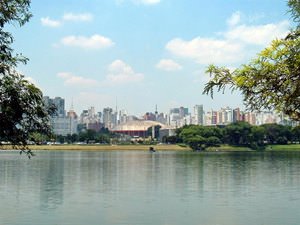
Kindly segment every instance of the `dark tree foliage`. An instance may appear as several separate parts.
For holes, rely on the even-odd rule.
[[[233,146],[241,146],[248,147],[254,150],[263,150],[267,144],[287,144],[300,141],[300,126],[296,127],[286,126],[278,124],[265,124],[258,126],[251,125],[246,122],[239,121],[234,123],[229,124],[221,128],[219,127],[208,127],[204,126],[194,125],[185,126],[177,130],[177,136],[173,137],[174,140],[179,140],[179,137],[183,142],[183,143],[187,144],[194,150],[205,150],[207,147],[218,146],[221,144],[227,144]]]
[[[229,125],[225,127],[225,139],[227,143],[231,145],[242,146],[246,146],[250,144],[250,137],[249,139],[251,132],[251,126],[249,123],[243,122],[238,122],[230,124]]]
[[[275,124],[265,124],[261,126],[265,129],[265,139],[268,143],[273,144],[286,144],[293,139],[292,134],[293,136],[292,129],[292,128],[288,126],[286,126]]]
[[[179,138],[183,140],[183,142],[187,144],[194,150],[204,150],[208,147],[215,146],[219,146],[217,145],[221,144],[222,133],[219,127],[207,127],[195,125],[189,125],[179,129],[178,132]]]
[[[300,142],[300,126],[299,126],[292,128],[292,132],[291,130],[292,136],[292,141],[298,143]]]
[[[297,28],[299,28],[300,24],[300,1],[298,0],[289,0],[288,3],[289,9],[289,13],[291,14],[293,21],[297,24]]]
[[[30,0],[1,0],[0,5],[0,142],[1,146],[2,141],[11,143],[13,147],[21,150],[21,153],[24,152],[30,157],[33,153],[28,149],[27,144],[31,133],[35,132],[44,133],[50,133],[50,129],[48,117],[49,113],[54,109],[46,109],[43,100],[43,96],[41,91],[31,83],[25,79],[23,75],[18,73],[16,70],[17,65],[21,63],[25,64],[28,59],[19,54],[14,54],[12,47],[14,39],[11,33],[5,30],[6,26],[11,25],[18,26],[22,26],[29,20],[32,15],[29,11],[30,4]]]
[[[82,131],[77,134],[69,134],[65,136],[61,135],[59,135],[55,136],[52,140],[47,139],[50,141],[54,141],[60,143],[67,143],[71,144],[77,142],[83,142],[87,144],[97,143],[106,144],[110,143],[110,139],[116,137],[117,134],[114,133],[109,131],[107,128],[102,128],[98,131],[93,130],[89,129],[84,131]]]

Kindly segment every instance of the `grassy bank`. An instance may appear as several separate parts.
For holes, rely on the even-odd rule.
[[[246,151],[253,151],[253,150],[247,147],[238,146],[222,145],[218,147],[210,147],[206,149],[206,151],[213,152],[219,151],[222,152],[232,152],[237,151],[235,152]]]
[[[271,145],[267,146],[266,151],[300,151],[300,144],[290,144],[286,145]]]

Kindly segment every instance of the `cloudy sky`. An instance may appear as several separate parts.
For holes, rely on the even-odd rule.
[[[284,37],[291,26],[285,0],[278,0],[134,0],[32,0],[31,9],[34,16],[23,28],[10,28],[15,36],[15,52],[21,52],[31,60],[25,65],[18,68],[47,95],[51,97],[59,96],[66,99],[66,108],[69,109],[73,100],[74,109],[78,112],[95,105],[96,111],[108,106],[115,108],[117,101],[118,109],[125,109],[130,114],[140,115],[148,111],[154,111],[156,103],[160,112],[168,112],[169,108],[182,106],[191,107],[197,104],[203,104],[206,110],[228,106],[233,107],[242,107],[241,98],[238,93],[217,94],[213,100],[202,94],[203,88],[209,77],[205,73],[206,67],[212,63],[233,68],[249,61],[273,39]]]

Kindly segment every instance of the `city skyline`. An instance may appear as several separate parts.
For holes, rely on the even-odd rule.
[[[21,52],[30,59],[27,65],[17,67],[27,78],[41,88],[45,96],[60,96],[66,99],[66,110],[70,109],[73,103],[75,111],[79,112],[94,105],[97,111],[108,106],[127,110],[129,114],[138,115],[153,110],[157,104],[159,111],[166,112],[169,108],[182,106],[191,107],[198,104],[206,105],[206,108],[216,108],[220,105],[243,108],[241,96],[237,93],[232,94],[229,90],[223,95],[219,92],[213,100],[208,96],[202,95],[203,87],[208,78],[204,71],[210,63],[235,68],[251,59],[273,39],[284,37],[291,26],[285,1],[277,0],[247,0],[243,1],[233,0],[228,1],[216,0],[211,1],[149,0],[81,0],[73,4],[66,0],[41,1],[32,0],[31,7],[33,17],[22,29],[15,26],[9,28],[15,38],[14,48],[17,53]]]
[[[89,130],[100,131],[103,127],[111,131],[129,134],[134,136],[145,135],[149,127],[160,126],[162,130],[169,130],[168,135],[175,131],[175,129],[188,125],[217,126],[225,126],[235,122],[242,121],[249,123],[251,125],[260,125],[270,123],[276,123],[288,125],[295,125],[298,124],[290,120],[281,113],[270,111],[256,112],[244,111],[239,108],[221,107],[217,109],[211,109],[206,111],[203,105],[194,105],[193,110],[183,106],[169,109],[168,113],[160,112],[155,107],[155,111],[146,112],[142,115],[131,115],[124,111],[107,107],[104,108],[100,111],[96,111],[94,106],[85,109],[81,112],[76,112],[73,110],[65,110],[65,99],[59,97],[51,98],[48,96],[44,96],[44,100],[46,107],[53,105],[57,108],[56,113],[50,116],[50,121],[54,134],[61,135],[75,134],[84,131]]]

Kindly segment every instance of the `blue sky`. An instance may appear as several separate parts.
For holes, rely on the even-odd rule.
[[[16,40],[14,46],[16,52],[21,52],[31,60],[25,65],[18,68],[47,95],[51,97],[60,96],[65,98],[67,111],[70,107],[73,98],[74,109],[78,112],[93,105],[99,111],[108,106],[115,108],[116,100],[120,109],[124,109],[130,114],[141,115],[148,111],[154,111],[156,103],[160,112],[168,112],[169,108],[184,106],[190,108],[197,104],[203,104],[206,110],[228,106],[233,107],[242,107],[241,98],[238,93],[217,94],[213,100],[208,96],[202,95],[203,87],[208,78],[204,70],[210,63],[235,68],[251,59],[273,39],[285,36],[291,26],[285,0],[213,0],[207,1],[195,0],[52,0],[32,0],[31,7],[33,18],[23,28],[11,28]]]

